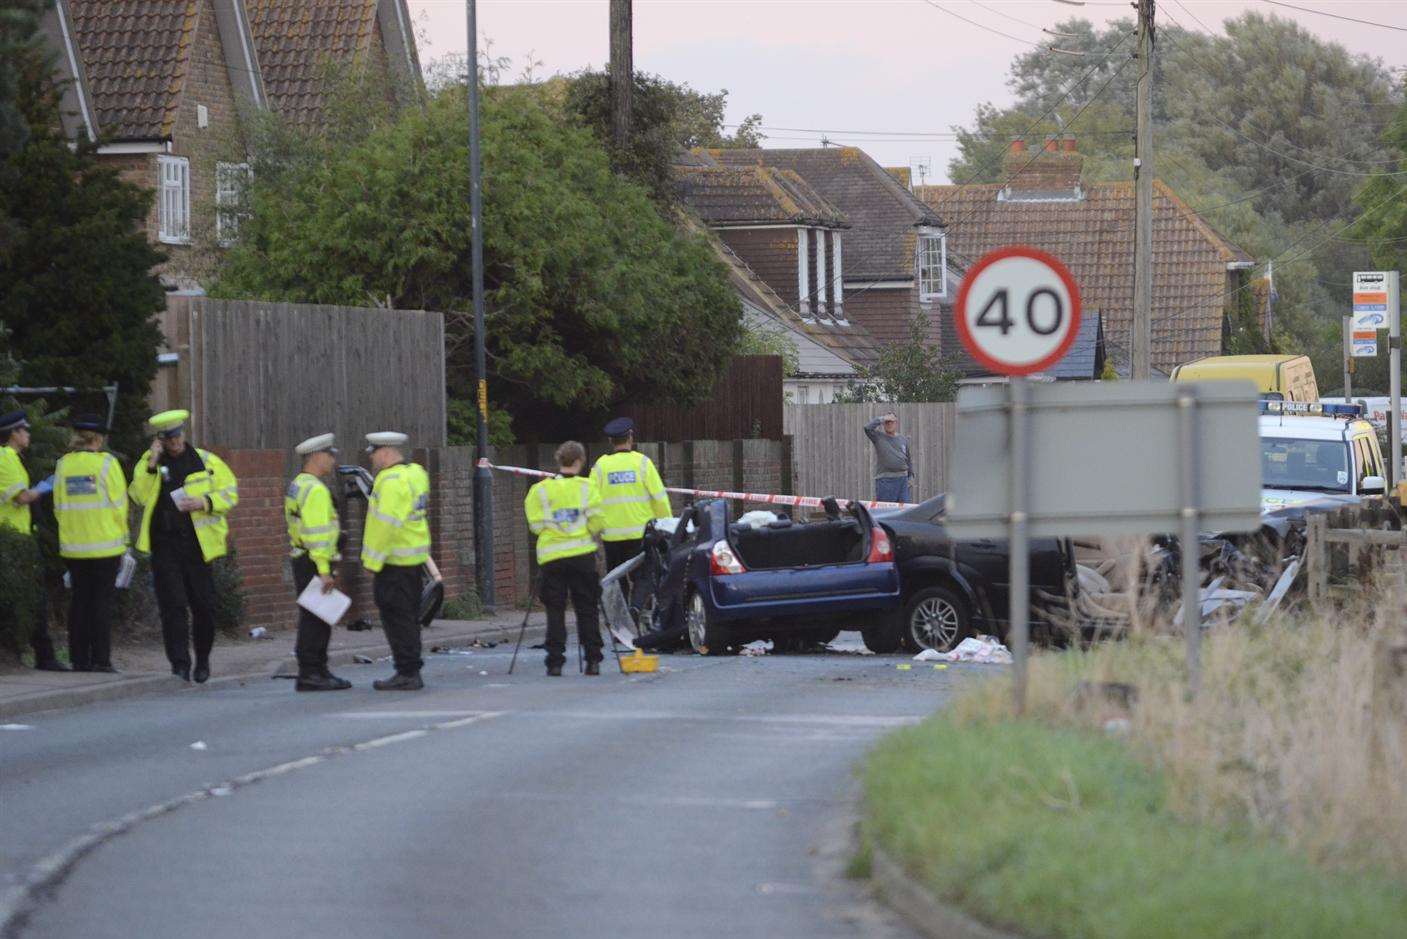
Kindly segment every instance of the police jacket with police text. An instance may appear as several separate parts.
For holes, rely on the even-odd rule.
[[[127,482],[119,461],[113,454],[99,451],[73,451],[61,457],[55,469],[53,497],[55,517],[58,523],[60,555],[70,559],[98,559],[120,556],[126,551],[129,539]]]
[[[603,518],[599,492],[593,480],[583,476],[558,476],[537,482],[529,491],[525,499],[524,506],[530,531],[537,535],[537,560],[540,565],[572,557],[593,553],[596,548],[596,536],[603,530]]]
[[[428,473],[418,464],[402,462],[382,470],[375,478],[372,492],[369,498],[362,543],[361,559],[364,568],[373,572],[381,571],[384,566],[416,566],[425,564],[429,560],[431,543],[428,523],[429,487]]]
[[[672,512],[662,481],[652,461],[642,453],[634,451],[621,451],[601,456],[593,467],[591,477],[600,493],[604,524],[602,535],[603,541],[627,541],[641,538],[646,523],[655,518],[669,518]]]

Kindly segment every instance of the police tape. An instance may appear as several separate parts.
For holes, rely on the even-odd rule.
[[[717,498],[747,502],[804,507],[821,507],[824,500],[818,497],[763,493],[752,493],[672,487],[664,487],[668,493],[708,498]],[[494,464],[486,459],[480,459],[477,466],[517,475],[538,478],[553,478],[554,473],[520,467]],[[836,499],[837,505],[844,508],[856,503],[868,509],[901,509],[913,507],[917,503],[909,503],[885,501],[864,501]]]

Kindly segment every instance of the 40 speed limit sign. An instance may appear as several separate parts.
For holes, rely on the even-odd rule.
[[[987,253],[969,269],[960,288],[955,309],[956,327],[959,337],[972,357],[995,373],[1018,377],[1048,369],[1065,355],[1077,335],[1081,314],[1081,302],[1078,286],[1067,268],[1054,256],[1029,246],[1010,246]]]

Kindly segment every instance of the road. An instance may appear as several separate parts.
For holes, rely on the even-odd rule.
[[[40,881],[9,934],[30,937],[302,936],[911,937],[843,873],[851,852],[857,762],[876,739],[937,709],[955,686],[983,667],[895,669],[905,658],[842,653],[726,658],[666,656],[658,675],[547,678],[534,651],[507,677],[507,649],[429,657],[426,692],[373,693],[370,680],[388,671],[383,664],[341,670],[358,686],[350,692],[296,696],[288,681],[259,680],[32,716],[29,729],[0,733],[0,875],[12,901],[21,883]]]

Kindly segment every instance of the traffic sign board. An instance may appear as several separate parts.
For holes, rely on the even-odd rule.
[[[1081,314],[1081,301],[1078,286],[1067,268],[1051,254],[1028,246],[1007,246],[984,255],[966,272],[955,306],[956,332],[972,357],[995,373],[1017,376],[1028,375],[1050,367],[1064,357],[1077,335]]]

